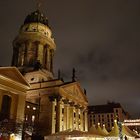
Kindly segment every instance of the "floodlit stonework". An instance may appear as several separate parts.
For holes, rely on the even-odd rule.
[[[88,131],[88,126],[87,111],[88,101],[86,95],[84,91],[81,87],[79,82],[75,80],[75,74],[73,70],[73,77],[72,81],[68,82],[63,81],[60,75],[56,78],[54,78],[53,71],[53,61],[54,51],[56,50],[56,46],[53,38],[52,37],[52,32],[48,24],[48,19],[38,10],[26,16],[24,23],[21,27],[17,36],[13,42],[13,54],[12,65],[17,67],[21,72],[29,83],[31,87],[27,92],[26,97],[25,121],[27,125],[30,124],[30,126],[34,127],[36,126],[35,130],[43,136],[62,131],[69,129],[85,131]],[[34,111],[33,108],[38,108]]]
[[[25,106],[26,92],[28,88],[29,90],[29,85],[25,80],[24,78],[20,73],[15,67],[0,67],[0,118],[1,120],[6,119],[13,119],[17,121],[23,121],[24,119],[24,110]]]
[[[0,120],[2,123],[0,121],[0,140],[3,136],[10,140],[33,139],[41,140],[45,138],[45,140],[55,140],[59,139],[68,140],[92,140],[99,139],[97,140],[110,139],[118,139],[120,134],[119,127],[116,120],[114,123],[114,128],[109,134],[104,125],[103,129],[98,125],[99,127],[91,126],[88,132],[88,102],[85,90],[81,87],[80,83],[76,80],[75,71],[73,68],[72,79],[70,82],[64,82],[59,71],[57,79],[54,77],[53,70],[53,59],[56,48],[51,29],[48,23],[48,20],[44,14],[38,10],[34,11],[26,17],[24,23],[21,27],[17,36],[13,42],[13,48],[12,67],[0,67]],[[121,126],[123,131],[122,137],[125,139],[126,135],[128,139],[133,140],[135,136],[128,128]],[[10,120],[14,120],[15,125],[11,132],[7,129],[4,128],[12,128]],[[3,123],[5,125],[2,127]]]
[[[11,134],[14,133],[16,133],[11,136],[14,137],[21,139],[22,134],[22,130],[24,121],[24,116],[26,97],[26,92],[30,87],[26,80],[25,79],[18,70],[17,68],[13,67],[0,67],[0,138],[5,139],[9,139]]]

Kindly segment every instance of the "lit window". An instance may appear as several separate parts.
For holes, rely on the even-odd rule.
[[[33,107],[33,110],[36,110],[36,107]]]
[[[26,122],[28,119],[28,115],[26,115],[25,118]]]
[[[27,108],[30,108],[29,104],[28,106],[27,104]]]
[[[35,120],[35,116],[33,114],[32,118],[32,122],[36,121]]]

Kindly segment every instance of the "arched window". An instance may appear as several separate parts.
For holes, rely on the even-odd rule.
[[[11,101],[12,101],[10,96],[6,95],[4,95],[2,101],[1,111],[2,119],[9,119],[10,115]]]

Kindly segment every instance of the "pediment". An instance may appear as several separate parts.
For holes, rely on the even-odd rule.
[[[68,97],[72,99],[73,100],[75,100],[82,103],[87,104],[88,104],[88,101],[86,96],[84,92],[80,86],[81,85],[77,82],[73,82],[75,83],[71,83],[64,85],[63,85],[59,88],[61,88],[60,91],[64,93],[66,97]]]
[[[29,85],[22,75],[21,74],[16,67],[0,67],[0,75],[1,75],[6,78],[8,79],[16,82],[29,87]]]

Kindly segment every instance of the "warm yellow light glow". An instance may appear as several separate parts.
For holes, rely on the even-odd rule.
[[[27,107],[28,108],[30,108],[29,104]]]
[[[140,123],[140,119],[136,119],[134,120],[124,120],[124,122],[130,122],[128,123],[133,122],[135,123],[138,122]]]
[[[133,120],[124,120],[124,125],[129,126],[140,126],[140,119],[137,119]]]
[[[15,135],[15,139],[13,140],[21,140],[22,139],[21,135],[17,134],[19,135]]]
[[[124,123],[125,126],[140,126],[140,123]]]
[[[115,124],[117,121],[118,120],[114,120]]]
[[[13,133],[11,134],[10,135],[10,140],[15,140],[15,134]]]
[[[33,110],[36,110],[36,107],[33,107]]]
[[[84,140],[88,138],[86,137],[69,137],[71,138],[67,138],[67,140]]]

